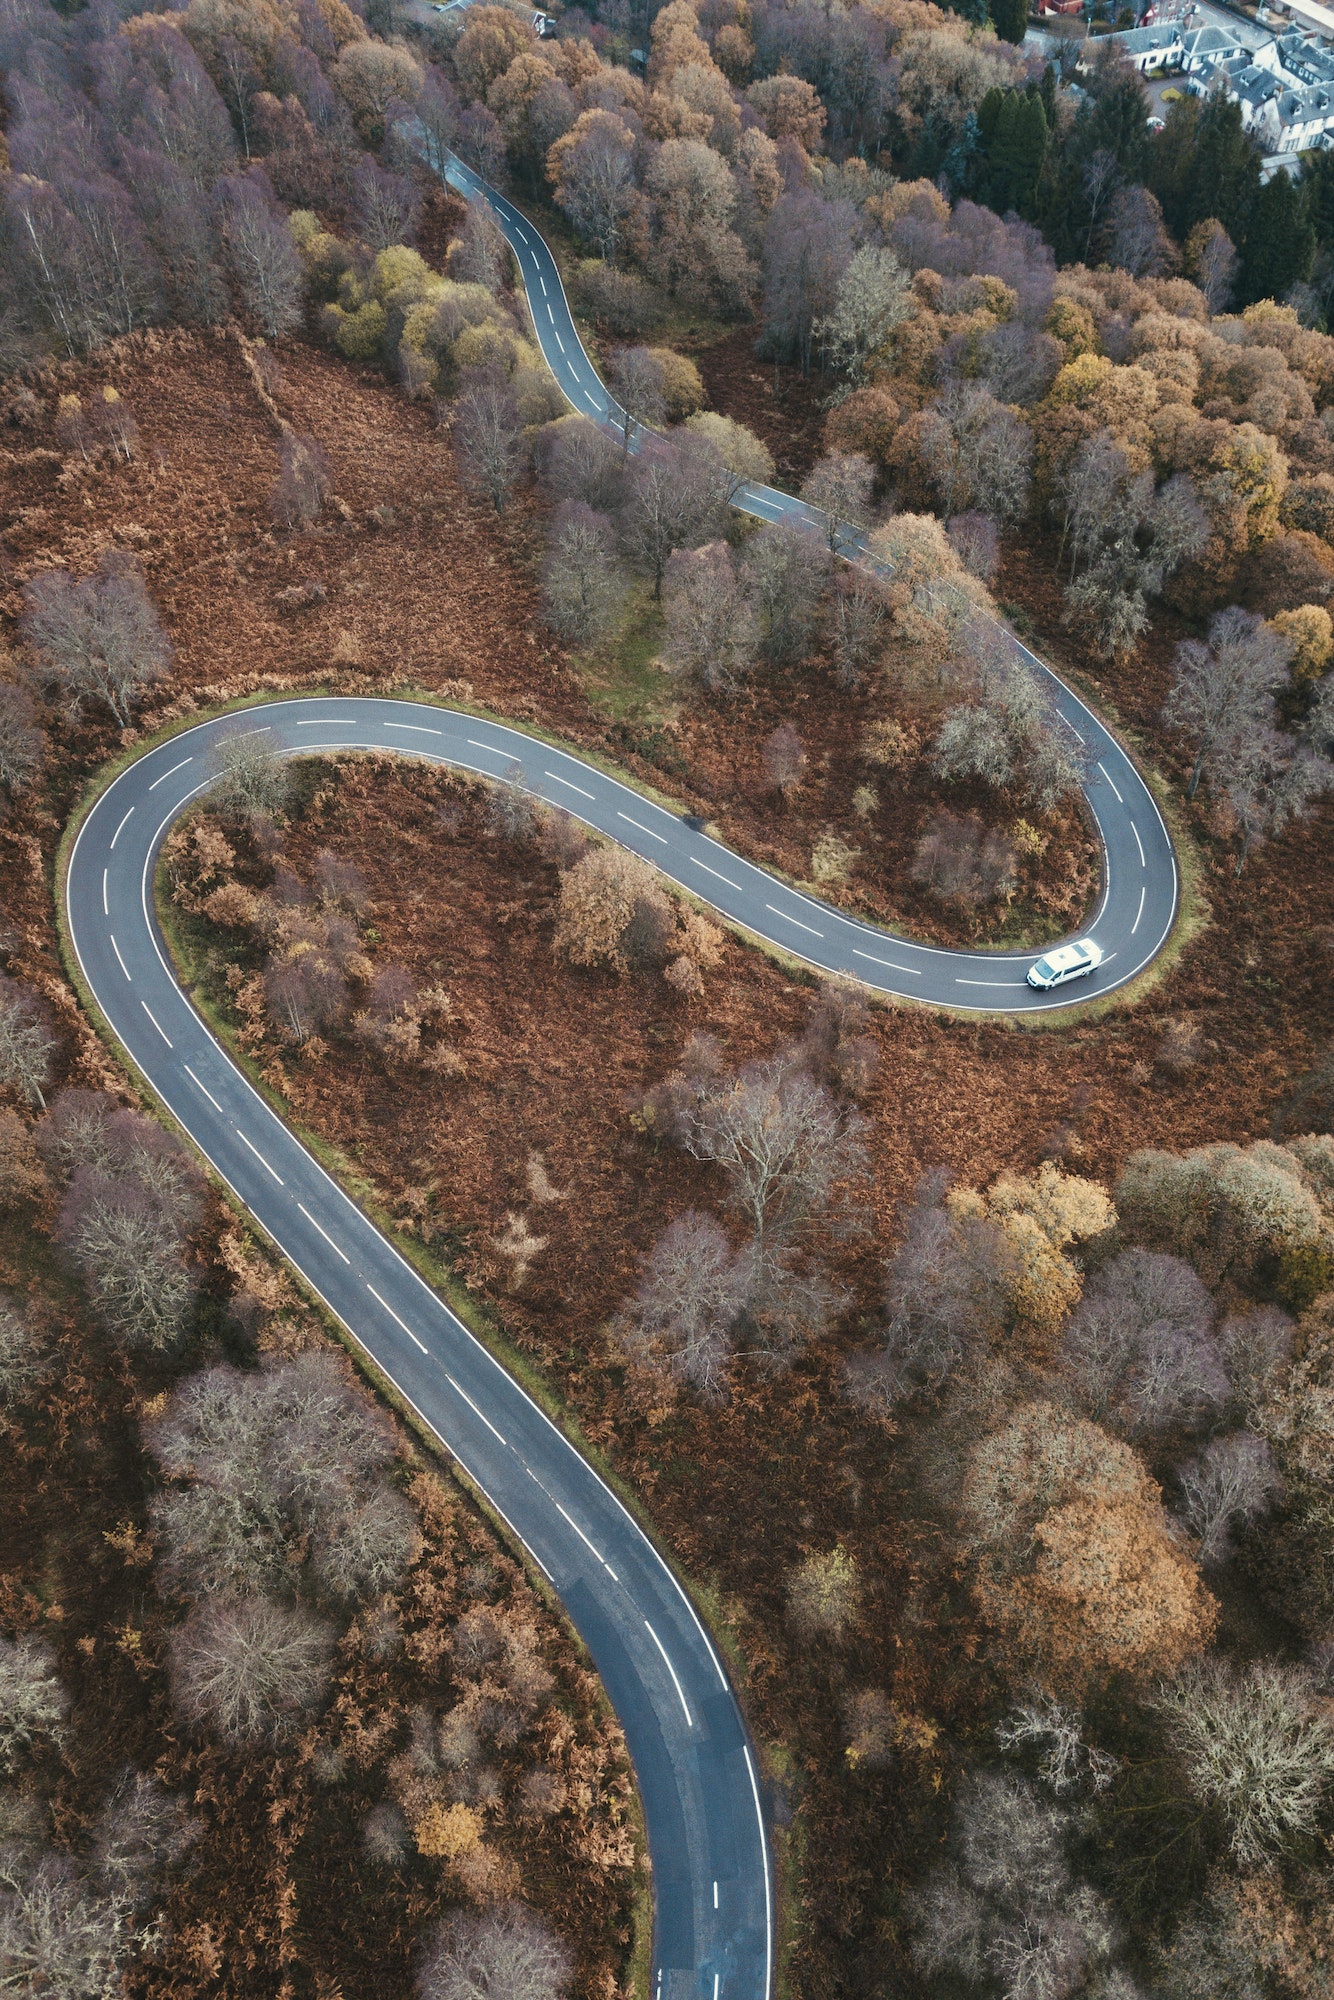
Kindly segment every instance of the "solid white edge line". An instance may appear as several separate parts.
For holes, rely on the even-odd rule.
[[[743,1740],[743,1751],[751,1784],[758,1824],[764,1874],[766,1910],[766,1966],[764,1992],[764,2000],[768,2000],[772,1985],[773,1931],[772,1892],[768,1837],[763,1815],[758,1784],[749,1744]]]
[[[457,1393],[488,1428],[502,1445],[508,1448],[507,1441],[503,1435],[455,1379],[445,1370],[447,1380]]]
[[[156,779],[147,787],[150,792],[166,781],[178,771],[193,761],[193,757],[189,757],[176,765]]]
[[[367,1282],[367,1289],[382,1307],[399,1326],[414,1342],[422,1353],[429,1353],[428,1348],[405,1322],[369,1282]]]
[[[240,1127],[235,1127],[237,1135],[266,1170],[280,1186],[285,1185],[281,1177]]]
[[[187,1062],[183,1067],[184,1071],[191,1079],[202,1093],[219,1113],[225,1116],[220,1105]]]
[[[668,1670],[686,1718],[687,1726],[693,1730],[693,1718],[677,1673],[667,1652],[651,1623],[645,1618],[644,1623]]]
[[[132,977],[123,958],[114,933],[108,932],[116,956],[127,982],[132,983]]]
[[[148,1018],[169,1049],[174,1046],[146,1003],[141,1000],[141,1005]]]
[[[301,1201],[297,1200],[297,1207],[306,1219],[318,1232],[346,1265],[351,1265],[351,1259],[334,1240]]]

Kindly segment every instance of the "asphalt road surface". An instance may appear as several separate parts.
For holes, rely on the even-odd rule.
[[[95,801],[75,841],[63,890],[72,943],[91,993],[131,1060],[227,1186],[456,1459],[555,1587],[593,1658],[625,1732],[645,1813],[654,1874],[655,1924],[652,1977],[655,2000],[770,2000],[773,1950],[772,1874],[757,1761],[725,1671],[681,1584],[610,1488],[297,1140],[222,1049],[175,979],[152,912],[154,860],[167,828],[218,774],[217,747],[229,735],[254,733],[281,755],[389,749],[510,781],[632,849],[733,922],[825,972],[853,977],[881,991],[962,1010],[1032,1012],[1073,1004],[1126,983],[1155,955],[1172,927],[1178,882],[1170,839],[1146,784],[1096,716],[1027,649],[1018,648],[1045,679],[1051,700],[1082,743],[1091,773],[1086,795],[1104,844],[1104,883],[1090,935],[1107,953],[1100,971],[1060,995],[1041,995],[1025,984],[1032,952],[952,952],[907,941],[811,899],[713,840],[697,822],[658,805],[597,768],[522,731],[430,704],[372,698],[300,697],[213,719],[144,752]],[[543,351],[572,407],[603,423],[619,415],[579,342],[552,254],[523,215],[450,156],[443,171],[464,194],[485,193],[514,249]],[[747,487],[735,504],[761,519],[801,519],[824,532],[825,518],[777,489]],[[861,542],[849,533],[839,546],[856,560]]]
[[[167,827],[216,775],[215,748],[224,736],[253,732],[279,752],[296,754],[357,747],[401,750],[503,774],[517,748],[539,795],[591,807],[590,786],[599,782],[613,828],[619,804],[647,823],[653,808],[573,760],[509,731],[436,708],[384,701],[304,699],[257,708],[205,723],[147,752],[115,779],[89,812],[72,850],[64,891],[70,935],[90,991],[131,1060],[227,1186],[453,1455],[551,1581],[590,1652],[624,1730],[645,1811],[655,1888],[653,1994],[672,2000],[769,2000],[772,1964],[771,1873],[757,1763],[727,1676],[683,1588],[623,1505],[562,1434],[313,1158],[227,1056],[181,989],[163,951],[153,911],[154,860]]]
[[[1103,887],[1094,919],[1079,935],[1096,940],[1105,954],[1099,969],[1055,994],[1041,994],[1025,983],[1034,952],[959,953],[900,940],[787,889],[679,825],[670,832],[652,810],[639,813],[640,827],[623,811],[605,830],[672,873],[721,911],[826,971],[856,977],[886,992],[976,1011],[1040,1012],[1105,994],[1133,979],[1154,957],[1172,930],[1178,903],[1178,873],[1170,837],[1152,794],[1131,759],[1090,708],[1006,628],[1006,642],[1036,673],[1050,706],[1078,741],[1088,774],[1083,792],[1103,848]],[[487,199],[516,257],[537,340],[561,390],[574,410],[597,422],[620,427],[621,413],[581,344],[554,257],[528,217],[451,153],[430,162],[463,196]],[[761,520],[797,522],[825,535],[828,517],[798,498],[768,486],[745,486],[733,499],[737,509]],[[862,536],[850,529],[838,536],[839,551],[853,560],[867,559]],[[563,802],[577,810],[574,794]]]

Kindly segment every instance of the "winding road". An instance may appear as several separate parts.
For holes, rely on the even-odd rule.
[[[1001,626],[1014,653],[1035,672],[1051,706],[1078,741],[1088,774],[1083,793],[1103,849],[1103,886],[1093,921],[1080,932],[1103,947],[1101,967],[1055,999],[1028,987],[1025,976],[1034,952],[960,953],[901,940],[778,886],[759,871],[709,853],[704,842],[684,854],[686,886],[741,923],[823,970],[855,977],[885,992],[972,1011],[1041,1012],[1087,1000],[1127,984],[1156,956],[1173,928],[1178,904],[1178,874],[1172,842],[1151,790],[1124,749],[1095,714],[1037,655]],[[463,196],[487,200],[515,256],[536,337],[556,381],[574,411],[602,424],[621,425],[621,413],[581,344],[553,253],[527,216],[453,154],[425,148],[429,165]],[[746,485],[733,498],[736,509],[760,520],[797,522],[826,535],[828,517],[802,500],[773,487]],[[675,846],[649,813],[650,832],[620,822],[604,829],[674,874]],[[839,537],[839,551],[854,560],[868,557],[863,537],[850,530]]]
[[[95,798],[74,840],[62,889],[71,942],[89,992],[131,1061],[240,1203],[460,1465],[553,1585],[589,1650],[625,1732],[646,1817],[655,1893],[653,2000],[771,2000],[774,1950],[773,1880],[758,1762],[725,1670],[680,1582],[609,1486],[302,1145],[223,1049],[179,985],[161,942],[153,905],[154,861],[166,830],[218,775],[218,748],[225,737],[252,733],[283,756],[344,750],[393,751],[515,783],[638,853],[731,921],[824,972],[853,977],[883,992],[968,1011],[1041,1012],[1083,1001],[1133,979],[1164,943],[1176,914],[1178,878],[1170,840],[1151,794],[1128,757],[1090,710],[1022,647],[1085,749],[1093,775],[1086,794],[1104,845],[1104,883],[1091,934],[1107,953],[1100,971],[1063,997],[1034,993],[1023,978],[1033,953],[953,952],[904,940],[808,897],[714,841],[701,827],[574,755],[505,725],[422,701],[311,696],[277,701],[203,722],[142,753]],[[605,423],[617,415],[577,336],[553,257],[524,216],[451,157],[442,170],[464,194],[485,193],[515,251],[544,353],[572,406]],[[824,518],[777,489],[746,487],[735,504],[762,519],[804,518],[824,531]]]

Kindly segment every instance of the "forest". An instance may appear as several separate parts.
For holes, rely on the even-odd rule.
[[[157,918],[186,990],[237,1062],[476,1331],[525,1371],[653,1529],[722,1648],[760,1754],[776,1859],[781,1993],[1033,2000],[1318,2000],[1334,1975],[1334,866],[1334,178],[1322,153],[1266,178],[1234,105],[1185,96],[1152,131],[1143,81],[1094,38],[1027,43],[1023,8],[712,0],[552,9],[335,0],[196,0],[168,9],[0,4],[0,1396],[10,1528],[0,1561],[0,1988],[33,1996],[600,2000],[648,1993],[649,1878],[630,1759],[587,1656],[523,1552],[250,1225],[97,1032],[57,914],[70,825],[116,761],[222,707],[273,691],[406,692],[516,723],[601,761],[805,892],[928,943],[1037,950],[1092,918],[1103,871],[1082,746],[1009,640],[1017,633],[1093,705],[1144,767],[1175,841],[1183,896],[1173,939],[1133,985],[1038,1024],[883,1001],[758,944],[516,783],[352,753],[281,764],[244,739],[161,848]],[[442,184],[452,154],[515,203],[552,246],[583,342],[623,414],[614,427],[568,411],[493,206]],[[801,494],[828,532],[745,513],[754,484]]]

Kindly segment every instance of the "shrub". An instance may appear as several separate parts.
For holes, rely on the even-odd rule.
[[[808,1640],[822,1636],[839,1645],[859,1619],[862,1597],[862,1588],[857,1563],[843,1548],[837,1547],[825,1554],[809,1556],[789,1577],[787,1588],[788,1615],[799,1636]]]
[[[1083,1419],[1038,1400],[1020,1407],[1006,1424],[970,1452],[961,1496],[964,1531],[979,1563],[977,1594],[981,1609],[1045,1674],[1056,1691],[1081,1688],[1090,1678],[1117,1669],[1132,1675],[1171,1671],[1205,1644],[1212,1631],[1217,1607],[1168,1530],[1158,1490],[1132,1451]]]
[[[605,965],[620,973],[629,969],[638,940],[641,957],[663,957],[676,921],[656,869],[621,847],[594,847],[560,877],[560,904],[552,950],[574,965]]]

